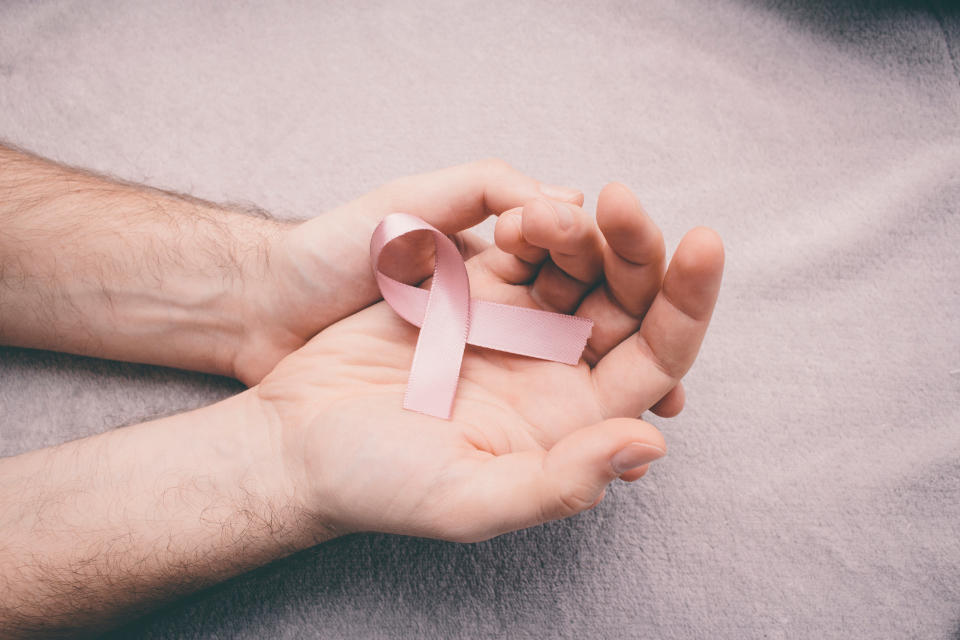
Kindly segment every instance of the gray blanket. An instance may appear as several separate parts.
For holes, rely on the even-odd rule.
[[[741,0],[623,3],[404,2],[358,4],[81,2],[5,2],[0,9],[0,137],[59,160],[220,201],[249,201],[287,218],[314,216],[391,178],[495,154],[542,180],[583,188],[590,208],[604,182],[618,179],[634,188],[673,246],[691,225],[712,225],[726,240],[728,263],[713,326],[687,382],[689,404],[679,418],[653,421],[666,433],[671,453],[636,485],[616,484],[599,508],[575,518],[469,546],[383,535],[352,535],[312,549],[192,596],[122,630],[123,637],[168,638],[803,637],[960,638],[960,20],[953,6],[832,1],[764,3]],[[237,382],[191,373],[16,349],[0,351],[0,454],[9,455],[210,402],[239,391]]]

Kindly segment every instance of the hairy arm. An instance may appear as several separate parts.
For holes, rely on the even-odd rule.
[[[109,179],[80,170],[65,167],[0,144],[0,343],[184,368],[235,376],[237,354],[249,331],[248,313],[266,287],[257,286],[269,273],[270,247],[285,225],[189,197]]]
[[[197,589],[331,537],[299,504],[295,481],[283,463],[277,428],[256,400],[255,389],[203,409],[0,460],[0,638],[90,634],[115,625],[181,593]]]

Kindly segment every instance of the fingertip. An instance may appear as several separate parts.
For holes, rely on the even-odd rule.
[[[571,257],[574,261],[557,265],[564,271],[578,279],[592,279],[595,271],[601,267],[602,254],[601,250],[603,241],[595,222],[583,209],[575,205],[542,199],[536,199],[525,204],[522,213],[522,233],[527,242],[555,253]]]
[[[559,232],[556,214],[552,204],[544,198],[538,198],[525,204],[522,209],[521,220],[521,230],[524,237],[533,244],[548,249],[551,240]]]
[[[613,428],[621,431],[628,440],[633,443],[639,443],[659,448],[665,452],[667,448],[665,439],[661,432],[654,425],[641,419],[621,417],[616,418],[610,418],[605,422]]]
[[[697,226],[687,232],[686,236],[695,238],[698,242],[711,247],[722,255],[723,251],[723,242],[719,233],[710,227],[704,226]]]
[[[623,183],[618,181],[613,181],[605,185],[601,190],[598,199],[606,200],[623,198],[627,203],[639,206],[639,202],[632,190]]]
[[[674,306],[689,317],[698,320],[709,320],[719,293],[724,265],[724,249],[719,234],[707,227],[696,227],[685,235],[672,258],[665,277],[662,290]]]
[[[514,208],[503,213],[497,218],[494,230],[494,241],[497,247],[510,253],[523,244],[523,239],[521,225],[521,208]]]
[[[619,476],[620,480],[627,482],[633,482],[646,475],[650,467],[650,463],[624,473]]]
[[[671,418],[680,414],[685,406],[685,390],[682,384],[679,384],[669,392],[655,404],[651,407],[650,411],[656,415],[666,418]]]
[[[722,270],[725,258],[725,251],[722,239],[716,231],[708,227],[699,226],[688,231],[681,242],[674,259],[677,263],[677,269],[686,277],[701,277],[714,275],[718,270]]]
[[[539,188],[540,192],[549,198],[554,200],[576,204],[578,206],[582,206],[584,199],[584,194],[580,190],[572,188],[541,183]]]
[[[538,265],[544,261],[548,254],[546,250],[532,244],[525,238],[522,229],[522,208],[516,207],[505,212],[498,217],[494,231],[494,240],[496,247],[526,263],[534,265]]]
[[[623,473],[631,471],[662,456],[667,448],[662,434],[652,425],[642,420],[629,418],[612,418],[580,429],[562,439],[549,450],[543,461],[544,477],[549,479],[548,502],[553,506],[548,510],[563,517],[583,510],[597,503],[597,498],[609,483]]]
[[[614,182],[604,186],[598,197],[596,217],[599,225],[602,230],[609,228],[613,229],[621,227],[626,224],[635,210],[639,208],[639,202],[631,191],[621,183]]]
[[[665,256],[665,246],[662,232],[646,213],[633,193],[622,183],[610,183],[602,190],[598,200],[596,217],[598,226],[608,243],[618,256],[631,263],[638,264],[648,264],[663,261]]]

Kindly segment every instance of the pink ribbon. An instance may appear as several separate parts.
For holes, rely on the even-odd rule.
[[[463,259],[455,244],[444,234],[418,217],[403,213],[393,213],[383,219],[372,235],[370,248],[373,271],[383,298],[403,318],[420,329],[403,404],[403,408],[442,418],[449,419],[458,382],[463,353],[466,344],[574,365],[578,363],[593,324],[590,320],[573,316],[479,300],[470,298],[469,281]],[[384,247],[397,238],[418,230],[431,231],[436,247],[436,259],[431,290],[424,290],[392,279],[379,271],[379,257]]]

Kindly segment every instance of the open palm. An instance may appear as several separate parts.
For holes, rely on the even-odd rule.
[[[595,221],[578,207],[538,200],[499,216],[494,245],[467,261],[472,297],[590,317],[596,323],[583,360],[573,366],[467,346],[452,416],[449,422],[400,408],[419,331],[381,302],[333,324],[284,360],[258,386],[258,396],[276,412],[282,426],[284,453],[310,507],[327,527],[340,531],[372,530],[471,541],[576,513],[596,504],[613,478],[637,479],[666,448],[657,429],[635,418],[670,393],[693,362],[706,329],[719,287],[724,254],[718,236],[708,229],[693,229],[682,241],[664,277],[664,240],[627,188],[613,183],[602,192]]]

